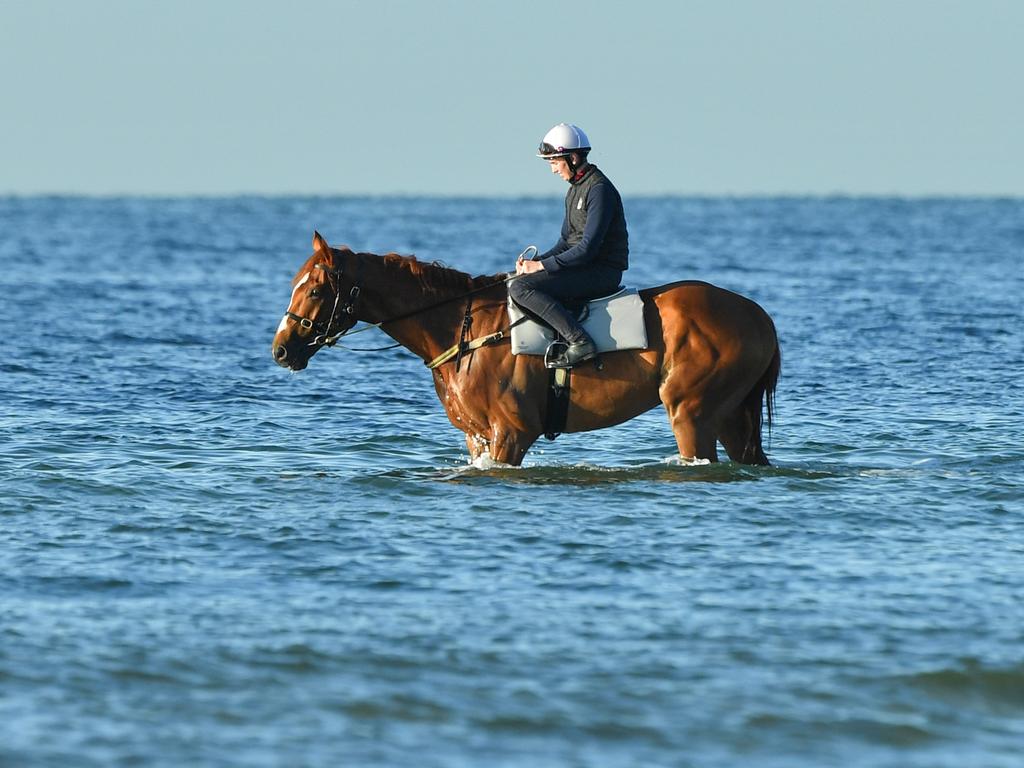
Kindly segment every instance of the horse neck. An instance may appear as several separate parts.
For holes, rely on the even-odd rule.
[[[384,323],[381,329],[403,346],[428,362],[453,344],[459,332],[473,280],[454,271],[402,257],[359,254],[364,261],[365,276],[361,290],[360,319],[372,323]]]

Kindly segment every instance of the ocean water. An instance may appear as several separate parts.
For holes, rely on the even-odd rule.
[[[150,199],[0,198],[0,276],[6,321],[0,399],[0,766],[972,766],[1021,766],[1024,757],[1024,201],[1009,199],[627,199],[635,286],[701,278],[752,297],[775,318],[784,355],[768,467],[682,465],[664,415],[658,409],[617,428],[537,443],[521,469],[469,466],[462,435],[449,426],[422,362],[401,349],[377,353],[324,350],[298,375],[276,367],[269,347],[315,227],[335,245],[406,253],[484,275],[508,269],[525,244],[553,241],[561,219],[561,199],[300,198]],[[358,337],[371,345],[389,341],[375,331]]]

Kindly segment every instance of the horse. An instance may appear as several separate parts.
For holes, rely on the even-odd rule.
[[[438,397],[452,425],[464,433],[472,461],[486,455],[497,462],[518,467],[535,441],[545,432],[549,372],[540,356],[510,354],[506,275],[474,276],[410,256],[356,252],[346,246],[333,249],[319,233],[313,233],[313,252],[294,276],[289,306],[274,335],[271,351],[276,363],[295,372],[305,368],[316,351],[334,344],[360,321],[377,327],[429,365]],[[563,432],[574,433],[614,426],[663,404],[682,459],[716,462],[719,441],[732,461],[761,466],[769,463],[762,446],[762,409],[771,430],[775,390],[781,367],[781,354],[773,320],[754,300],[704,282],[682,281],[641,290],[649,348],[603,353],[599,365],[583,363],[572,370],[570,397]]]

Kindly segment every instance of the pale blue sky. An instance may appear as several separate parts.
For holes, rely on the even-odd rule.
[[[813,0],[501,2],[431,0],[193,2],[0,0],[0,193],[217,194],[561,194],[565,188],[532,153],[544,132],[557,121],[578,122],[596,146],[592,157],[626,194],[1024,194],[1024,3],[1013,0]]]

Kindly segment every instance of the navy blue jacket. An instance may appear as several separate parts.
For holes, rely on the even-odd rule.
[[[620,195],[607,177],[595,165],[589,165],[580,179],[572,182],[566,196],[566,212],[559,240],[552,248],[539,257],[546,271],[556,272],[562,269],[597,264],[623,270],[628,268],[628,234]]]

